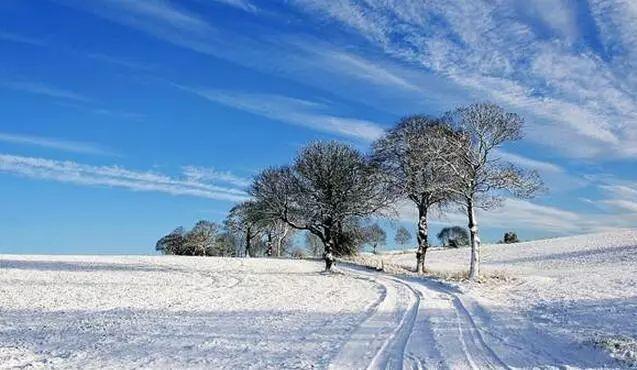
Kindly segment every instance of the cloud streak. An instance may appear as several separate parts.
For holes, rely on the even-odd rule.
[[[114,153],[96,144],[83,142],[71,141],[53,138],[38,136],[7,133],[0,132],[0,142],[35,146],[69,152],[85,154],[104,155],[114,155]]]
[[[243,190],[231,187],[218,186],[214,184],[215,178],[209,177],[205,179],[189,177],[177,178],[158,173],[129,170],[118,166],[96,166],[70,161],[61,161],[42,158],[20,156],[5,154],[0,154],[0,172],[21,176],[34,179],[47,180],[86,186],[101,186],[128,189],[134,191],[157,192],[175,195],[186,195],[217,200],[236,202],[245,200],[249,197]]]
[[[214,1],[243,10],[247,12],[255,13],[258,9],[255,5],[250,2],[246,0],[214,0]]]
[[[57,99],[68,100],[84,103],[91,103],[93,100],[81,94],[68,90],[59,88],[38,82],[20,81],[21,82],[15,82],[8,82],[1,85],[2,86],[18,91],[55,98]]]
[[[200,96],[212,102],[259,115],[277,121],[310,128],[315,130],[366,141],[372,141],[380,137],[384,131],[380,125],[374,122],[359,119],[335,116],[323,112],[327,106],[320,103],[273,94],[256,94],[231,91],[207,89],[197,89],[180,86],[180,88]]]
[[[13,33],[4,32],[0,31],[0,40],[29,45],[34,46],[40,46],[38,47],[46,46],[45,42],[39,39]]]

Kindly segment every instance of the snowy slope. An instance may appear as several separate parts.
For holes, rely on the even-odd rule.
[[[475,303],[477,309],[489,318],[491,324],[498,320],[504,325],[508,322],[524,321],[534,329],[544,331],[559,339],[586,346],[591,342],[603,338],[623,336],[637,339],[637,230],[614,232],[553,239],[507,245],[485,245],[482,249],[483,274],[505,276],[507,281],[493,280],[481,285],[459,284],[465,298]],[[467,247],[456,250],[430,250],[427,255],[426,267],[434,274],[448,274],[466,271],[470,252]],[[415,256],[411,253],[381,256],[388,268],[393,264],[410,269],[415,267]]]
[[[322,266],[319,262],[289,260],[169,257],[32,256],[0,255],[0,368],[21,367],[110,368],[295,368],[326,367],[348,338],[349,331],[360,323],[381,297],[381,287],[372,281],[339,275],[321,275]]]

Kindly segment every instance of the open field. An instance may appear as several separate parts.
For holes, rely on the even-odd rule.
[[[201,257],[140,257],[0,255],[0,368],[24,367],[47,368],[176,368],[423,368],[582,368],[617,367],[629,364],[614,361],[608,349],[618,358],[631,362],[637,330],[637,230],[507,245],[484,246],[484,274],[500,277],[477,284],[416,277],[405,272],[415,263],[413,254],[366,256],[366,260],[383,259],[386,269],[397,275],[386,274],[342,263],[335,274],[322,274],[322,262],[304,260],[244,259]],[[430,251],[427,264],[435,273],[453,275],[465,269],[469,249]]]
[[[0,367],[52,367],[91,368],[102,367],[133,368],[138,367],[239,368],[324,367],[346,340],[348,331],[359,324],[372,304],[380,298],[379,288],[372,282],[339,275],[320,275],[322,264],[308,261],[212,258],[164,257],[19,256],[1,255],[0,263]]]

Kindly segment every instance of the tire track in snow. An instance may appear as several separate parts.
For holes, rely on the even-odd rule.
[[[436,288],[415,280],[395,277],[349,264],[345,266],[341,265],[342,269],[354,275],[363,276],[385,286],[388,293],[386,298],[360,327],[354,332],[350,341],[344,346],[330,366],[332,368],[384,369],[464,368],[479,369],[508,367],[485,341],[471,315],[456,295],[441,288]],[[406,292],[411,299],[400,304],[397,296],[402,289],[403,296]],[[370,358],[371,351],[377,352]]]
[[[354,266],[346,267],[341,266],[343,270],[356,277],[371,280],[384,287],[385,296],[374,308],[365,321],[355,329],[349,339],[331,362],[329,367],[333,369],[371,369],[402,368],[403,361],[404,347],[412,330],[419,304],[420,297],[408,284],[389,276],[369,272]]]

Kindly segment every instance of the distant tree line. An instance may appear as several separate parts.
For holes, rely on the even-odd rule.
[[[372,145],[371,153],[367,155],[347,144],[333,141],[312,143],[301,149],[292,164],[265,169],[255,177],[249,189],[251,199],[235,206],[221,228],[208,223],[198,224],[190,231],[177,230],[158,241],[158,249],[175,254],[206,255],[226,255],[230,249],[233,255],[253,256],[265,245],[266,255],[281,256],[295,232],[305,232],[309,254],[323,256],[326,270],[330,270],[337,257],[355,254],[365,244],[375,251],[386,243],[386,232],[376,224],[368,224],[371,217],[394,216],[396,203],[402,200],[410,201],[417,209],[417,234],[416,271],[423,272],[428,248],[429,217],[432,211],[444,212],[452,208],[462,208],[467,215],[468,230],[458,227],[443,229],[438,237],[443,245],[453,247],[470,244],[469,278],[474,279],[479,276],[480,242],[476,210],[498,207],[505,194],[525,198],[531,197],[544,187],[536,171],[526,171],[500,158],[496,150],[504,143],[519,140],[522,136],[523,118],[487,102],[458,108],[439,117],[416,115],[403,118]],[[395,237],[396,243],[404,247],[412,237],[404,227],[399,227]],[[232,239],[236,249],[226,247]],[[213,229],[219,233],[217,237],[211,237]]]

